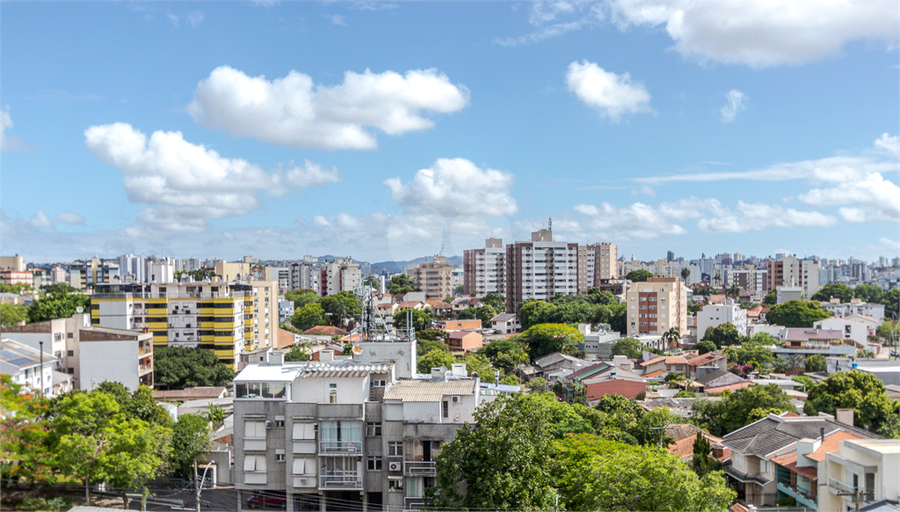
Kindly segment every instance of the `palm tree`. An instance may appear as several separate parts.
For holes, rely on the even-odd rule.
[[[733,283],[726,291],[726,296],[730,295],[730,296],[736,300],[740,297],[741,288],[737,283]]]
[[[720,274],[718,273],[717,273],[714,278],[715,283],[717,288],[719,287],[719,283],[720,283],[722,279]]]
[[[671,348],[676,348],[681,338],[680,331],[679,327],[672,327],[667,331],[663,334],[663,338],[667,341],[668,346]]]
[[[690,274],[691,273],[689,268],[686,267],[681,270],[681,276],[684,282],[687,282],[688,278]]]

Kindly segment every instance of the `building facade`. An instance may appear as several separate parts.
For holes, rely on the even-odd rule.
[[[681,333],[687,333],[687,290],[680,278],[668,277],[651,277],[645,282],[632,283],[625,295],[627,336],[632,337],[643,335],[661,335],[673,327],[678,328]]]
[[[410,270],[409,275],[415,282],[415,290],[418,292],[425,292],[425,300],[434,299],[443,299],[452,295],[451,273],[452,269],[452,265],[446,262],[445,256],[435,256],[431,262],[425,262],[420,264],[415,268]]]
[[[741,336],[747,335],[748,323],[747,311],[743,309],[732,299],[726,299],[725,304],[708,305],[704,306],[697,314],[697,340],[703,339],[707,329],[713,327],[726,323],[730,323],[734,325]]]
[[[530,242],[517,242],[506,246],[506,312],[519,313],[516,309],[518,304],[528,299],[547,300],[557,294],[574,295],[578,293],[578,244],[561,241],[553,241],[551,230],[545,229],[532,233]]]
[[[598,243],[578,246],[578,265],[577,269],[578,293],[584,295],[593,287],[599,287],[601,281],[607,281],[618,277],[617,252],[617,245],[609,243]]]
[[[500,238],[487,238],[484,248],[464,250],[463,277],[464,294],[469,296],[482,297],[489,293],[505,294],[505,263],[506,251]]]

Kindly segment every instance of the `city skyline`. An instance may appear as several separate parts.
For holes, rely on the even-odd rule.
[[[264,259],[299,259],[304,254],[345,254],[368,262],[407,260],[440,252],[458,256],[492,236],[514,243],[552,222],[556,240],[619,245],[619,255],[654,261],[670,250],[689,259],[726,250],[762,257],[779,253],[869,261],[900,256],[898,3],[809,2],[791,7],[759,2],[685,3],[560,1],[528,3],[188,3],[5,3],[1,20],[4,85],[0,102],[3,202],[0,214],[4,252],[42,263],[132,253],[235,260],[248,253]]]

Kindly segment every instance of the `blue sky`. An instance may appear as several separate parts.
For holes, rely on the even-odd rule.
[[[370,261],[403,259],[482,246],[485,237],[521,240],[552,217],[555,238],[583,243],[616,242],[621,254],[642,259],[736,252],[761,256],[781,252],[832,258],[900,255],[900,104],[898,2],[660,2],[571,1],[547,2],[152,2],[4,2],[0,11],[2,157],[2,251],[39,262],[133,253],[181,257],[294,259],[306,254],[347,255]]]

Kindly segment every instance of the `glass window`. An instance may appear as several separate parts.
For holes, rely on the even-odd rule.
[[[398,441],[399,442],[388,442],[388,449],[389,447],[388,454],[390,456],[403,456],[403,443]]]

